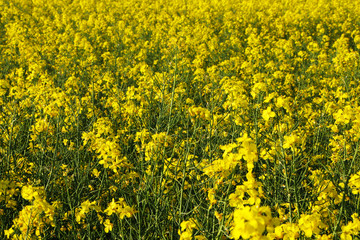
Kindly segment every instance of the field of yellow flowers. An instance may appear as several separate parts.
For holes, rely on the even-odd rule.
[[[117,0],[0,0],[0,239],[199,239],[360,239],[360,158],[359,154],[360,124],[360,7],[359,1],[341,0]]]

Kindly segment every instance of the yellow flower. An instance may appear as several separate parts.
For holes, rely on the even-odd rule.
[[[14,232],[13,228],[8,229],[10,230],[4,230],[4,233],[7,238],[10,238]]]
[[[295,144],[298,142],[299,138],[299,137],[294,134],[289,136],[284,136],[284,141],[283,148],[287,149],[288,148],[295,147]]]
[[[348,222],[348,224],[344,226],[341,227],[342,231],[341,237],[340,235],[341,240],[345,240],[352,239],[352,235],[358,235],[360,231],[360,220],[357,213],[356,213],[352,215],[353,221]]]
[[[120,208],[118,211],[120,219],[123,219],[125,216],[129,218],[135,213],[135,211],[132,207],[128,206],[123,207],[125,208]]]
[[[358,173],[352,175],[349,181],[349,185],[351,189],[353,194],[358,194],[360,191],[360,172],[356,172]]]
[[[234,214],[233,227],[231,232],[233,237],[236,239],[243,238],[243,239],[256,238],[261,236],[265,230],[267,225],[269,225],[271,220],[271,211],[269,207],[247,206],[243,206],[245,207],[240,207],[235,209]]]
[[[181,230],[178,231],[181,240],[191,240],[192,238],[192,232],[194,228],[197,228],[196,221],[194,218],[190,218],[188,221],[184,221],[180,224]]]
[[[30,185],[26,186],[23,186],[21,192],[22,197],[27,200],[31,201],[39,195],[37,191]]]
[[[275,234],[277,238],[282,238],[288,240],[297,239],[299,236],[299,230],[300,230],[297,224],[293,223],[285,223],[275,228]]]
[[[100,173],[95,167],[92,172],[92,173],[97,179],[99,177]]]
[[[191,218],[187,221],[183,221],[180,225],[182,231],[188,231],[193,229],[196,228],[196,220],[192,218]]]
[[[215,198],[215,190],[213,189],[209,189],[208,194],[208,199],[210,203],[209,209],[211,209],[213,205],[217,203],[217,200]]]
[[[205,108],[193,106],[188,109],[190,110],[188,110],[191,117],[195,117],[205,120],[210,120],[210,115],[211,115],[209,110]]]
[[[103,224],[105,227],[104,231],[107,233],[110,231],[112,231],[113,227],[113,224],[111,223],[109,219],[106,219]]]
[[[223,213],[220,213],[217,211],[216,210],[214,214],[216,218],[220,221],[221,221],[223,217]]]
[[[118,206],[114,199],[114,197],[111,202],[109,204],[106,210],[104,210],[104,213],[110,216],[111,215],[114,213],[118,212],[117,211]]]
[[[270,106],[268,107],[267,108],[267,109],[263,111],[262,116],[265,121],[269,121],[269,119],[275,117],[276,113],[275,115],[275,112],[273,112]]]
[[[302,214],[299,220],[299,226],[302,231],[304,231],[306,237],[310,237],[314,234],[319,234],[320,232],[320,228],[324,228],[327,226],[322,222],[320,214],[316,213],[312,213],[314,214],[308,215]]]
[[[180,240],[192,240],[192,232],[184,231],[186,232],[182,232],[180,235]]]

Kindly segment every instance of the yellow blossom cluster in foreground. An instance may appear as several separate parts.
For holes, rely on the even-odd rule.
[[[241,239],[357,239],[360,235],[360,159],[359,155],[360,123],[360,3],[348,0],[193,0],[0,0],[0,239],[7,239]]]

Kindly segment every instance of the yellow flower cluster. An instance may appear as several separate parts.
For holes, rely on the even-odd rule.
[[[39,238],[47,225],[55,226],[54,222],[55,208],[54,204],[50,205],[46,200],[44,194],[44,187],[34,187],[30,185],[26,185],[22,187],[21,194],[23,198],[31,202],[31,204],[24,207],[19,213],[18,217],[13,220],[13,224],[11,228],[5,231],[5,235],[9,238],[14,239],[35,239]],[[15,229],[20,231],[15,231]]]

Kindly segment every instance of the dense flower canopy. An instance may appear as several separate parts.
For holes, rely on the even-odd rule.
[[[193,0],[45,0],[0,0],[0,238],[21,239],[209,239],[351,239],[360,233],[360,164],[359,160],[360,116],[360,3],[348,0]]]

